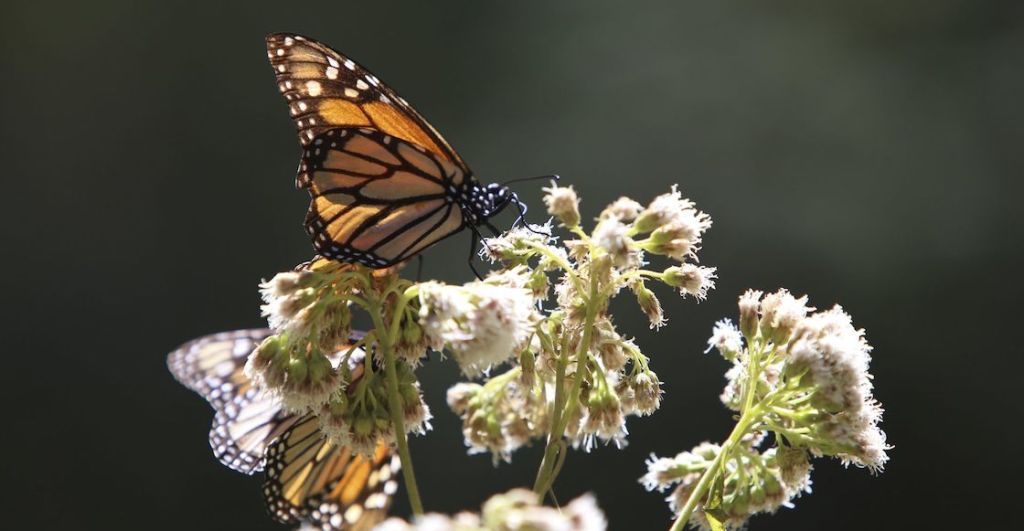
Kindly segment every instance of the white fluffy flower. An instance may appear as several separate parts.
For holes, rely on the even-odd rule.
[[[556,182],[552,181],[551,186],[543,189],[545,193],[543,200],[547,207],[548,213],[556,217],[567,227],[576,227],[580,224],[579,201],[578,197],[572,186],[566,187],[558,187]]]
[[[434,513],[416,517],[411,524],[397,518],[392,518],[375,527],[377,531],[580,531],[604,531],[607,527],[607,521],[592,495],[585,494],[559,509],[539,505],[536,494],[526,489],[515,489],[506,493],[494,495],[484,503],[481,514],[464,512],[451,517]]]
[[[666,284],[679,289],[682,295],[690,295],[700,300],[704,300],[709,290],[715,288],[716,268],[699,266],[693,264],[685,263],[680,266],[674,266],[664,270],[663,279]]]
[[[704,353],[708,352],[713,348],[717,349],[722,356],[728,360],[734,359],[743,350],[743,344],[742,335],[730,319],[722,319],[715,324],[711,338],[708,341],[708,346]]]
[[[493,262],[504,261],[513,261],[536,254],[535,246],[547,246],[554,242],[553,229],[550,221],[542,225],[530,224],[520,225],[497,237],[483,239],[484,245],[480,254],[488,258]]]
[[[837,454],[845,463],[853,463],[879,472],[887,461],[885,435],[877,426],[883,412],[872,396],[872,384],[869,369],[871,347],[864,338],[864,330],[854,328],[851,317],[838,305],[829,310],[814,314],[801,321],[795,329],[794,338],[788,349],[787,374],[806,373],[807,384],[814,386],[814,403],[830,413],[823,423],[821,433],[840,448],[850,448]]]
[[[420,323],[433,347],[438,348],[446,344],[466,375],[471,377],[507,360],[519,352],[530,338],[539,319],[529,290],[489,284],[477,281],[460,287],[433,282],[422,283],[419,288],[420,310]]]
[[[619,218],[614,216],[608,216],[600,221],[593,231],[592,238],[595,245],[604,249],[612,259],[614,265],[620,267],[639,264],[638,250],[634,249],[632,238],[627,235],[629,228],[621,222]]]
[[[781,289],[765,296],[761,302],[761,312],[760,327],[762,335],[777,344],[783,344],[788,341],[795,328],[813,308],[807,307],[808,296],[797,298],[791,295],[787,289]]]
[[[640,214],[635,223],[636,230],[640,232],[649,232],[666,225],[677,224],[689,227],[694,235],[693,243],[699,242],[700,234],[710,227],[711,221],[708,215],[695,209],[692,201],[684,198],[674,184],[670,193],[660,195],[654,199],[646,209]]]

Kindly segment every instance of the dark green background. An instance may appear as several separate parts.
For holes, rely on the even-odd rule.
[[[1021,473],[1020,322],[1022,226],[1019,209],[1024,152],[1024,4],[1018,1],[947,0],[819,2],[734,0],[713,2],[18,2],[2,7],[2,140],[4,281],[3,388],[6,418],[0,439],[4,528],[277,529],[264,514],[257,479],[238,475],[215,463],[205,441],[211,410],[168,376],[163,356],[178,344],[202,333],[260,325],[256,282],[308,258],[311,250],[301,226],[306,198],[291,187],[299,150],[262,47],[265,33],[294,30],[324,40],[371,68],[432,119],[486,182],[556,172],[582,193],[585,217],[622,193],[645,201],[676,183],[715,219],[700,258],[722,277],[705,304],[662,293],[671,326],[655,334],[647,329],[629,300],[618,306],[621,328],[636,337],[667,386],[664,407],[654,417],[630,420],[630,447],[571,454],[556,491],[562,500],[593,490],[617,529],[667,529],[670,515],[660,495],[645,493],[637,482],[649,452],[667,455],[728,434],[731,415],[717,402],[726,363],[701,352],[714,320],[735,314],[734,300],[743,289],[789,287],[822,308],[841,302],[876,348],[873,369],[892,449],[889,469],[879,477],[826,460],[816,465],[813,495],[797,500],[797,508],[754,519],[752,529],[970,528],[1015,515]],[[516,454],[513,466],[492,467],[487,456],[465,456],[456,420],[442,400],[456,374],[449,363],[430,363],[421,372],[436,417],[434,431],[412,443],[426,506],[444,512],[477,507],[488,494],[531,481],[538,448]],[[427,252],[426,276],[461,282],[471,277],[463,262],[469,236],[461,235]],[[541,220],[539,182],[517,186]],[[401,493],[395,512],[408,511]]]

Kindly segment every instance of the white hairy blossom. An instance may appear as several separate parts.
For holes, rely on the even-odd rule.
[[[481,514],[463,512],[451,517],[435,513],[418,516],[410,523],[398,518],[391,518],[375,527],[375,531],[604,531],[607,527],[607,521],[592,495],[586,494],[577,498],[559,509],[540,505],[535,494],[527,489],[515,489],[506,493],[493,496],[484,503]]]
[[[525,289],[493,285],[477,281],[461,286],[455,286],[432,282],[421,283],[419,287],[420,311],[420,323],[434,348],[439,350],[442,345],[446,345],[467,376],[475,376],[493,366],[506,361],[521,350],[532,335],[539,318],[535,308],[531,292]]]
[[[729,319],[724,319],[717,322],[714,327],[712,336],[708,341],[708,348],[703,352],[707,353],[713,348],[717,350],[726,359],[733,359],[743,350],[743,341],[741,333]]]
[[[644,207],[641,204],[630,198],[626,197],[621,197],[605,208],[600,215],[601,219],[612,216],[619,218],[622,221],[629,222],[635,220]]]
[[[762,335],[780,345],[788,341],[793,331],[796,327],[813,308],[807,307],[808,296],[797,298],[791,295],[787,289],[781,289],[775,292],[765,295],[761,302],[761,312],[760,327]]]
[[[552,181],[551,186],[543,189],[545,193],[543,200],[547,208],[548,213],[557,218],[567,227],[573,227],[578,226],[580,222],[579,203],[578,197],[572,186],[566,187],[558,187],[556,182]]]
[[[679,266],[670,267],[663,273],[666,284],[679,289],[682,295],[690,295],[700,300],[704,300],[709,290],[715,288],[716,268],[699,266],[693,264],[685,263]]]
[[[518,225],[500,236],[484,239],[481,254],[494,262],[511,260],[536,255],[535,246],[548,246],[554,242],[553,229],[550,221],[542,225],[530,224]]]
[[[644,211],[640,213],[635,222],[636,229],[641,232],[649,232],[666,225],[677,224],[689,227],[695,236],[692,241],[699,244],[700,235],[710,227],[711,221],[708,215],[695,209],[692,201],[685,199],[679,191],[677,185],[673,185],[671,192],[657,196]]]
[[[803,378],[814,387],[814,403],[829,413],[822,424],[822,434],[840,448],[855,448],[851,451],[838,451],[837,456],[845,462],[868,468],[874,472],[880,471],[887,460],[885,434],[877,426],[883,411],[872,395],[873,386],[869,369],[871,347],[864,338],[864,330],[854,328],[851,317],[838,305],[829,310],[813,314],[797,324],[793,340],[788,349],[787,372],[791,374],[804,373]]]
[[[614,216],[609,216],[599,221],[592,234],[592,240],[595,245],[605,250],[612,259],[613,266],[622,267],[639,264],[639,250],[634,248],[633,241],[628,235],[628,227],[622,223],[620,219]]]

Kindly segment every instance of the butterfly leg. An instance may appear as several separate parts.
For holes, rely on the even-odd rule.
[[[513,228],[521,222],[529,231],[547,237],[551,237],[550,233],[541,232],[534,229],[525,219],[528,208],[524,202],[520,201],[517,195],[513,193],[509,201],[516,205],[516,206],[519,211],[519,215],[512,225]]]
[[[422,254],[417,254],[417,266],[416,281],[419,282],[422,280],[422,275],[423,269],[424,259]]]
[[[479,232],[474,228],[472,231],[470,253],[469,252],[468,262],[469,266],[478,280],[484,279],[474,265],[474,260],[477,254],[477,245],[478,239],[482,237]]]

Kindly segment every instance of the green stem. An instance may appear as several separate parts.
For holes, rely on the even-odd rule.
[[[554,408],[552,425],[547,445],[534,487],[534,491],[541,499],[552,486],[556,478],[556,459],[558,455],[558,450],[566,425],[578,406],[579,395],[586,366],[587,354],[597,314],[597,277],[591,276],[583,334],[576,353],[577,366],[573,381],[572,389],[567,398],[567,404],[564,409],[558,406],[558,393],[564,387],[564,365],[569,361],[563,358],[560,368],[562,372],[556,381],[556,403]]]
[[[754,405],[754,401],[759,380],[761,349],[760,342],[751,342],[749,349],[750,358],[747,363],[748,373],[743,393],[741,416],[725,443],[723,443],[718,454],[704,473],[671,527],[671,531],[681,531],[689,520],[698,503],[708,495],[708,491],[717,478],[724,463],[728,461],[729,455],[753,424],[760,422],[760,417],[763,407],[761,401]]]
[[[390,331],[383,328],[382,310],[381,305],[377,304],[374,312],[371,313],[375,326],[379,331],[380,347],[383,353],[388,395],[388,407],[394,427],[403,476],[413,514],[420,515],[424,512],[415,476],[405,428],[402,402],[399,392],[399,386],[394,349],[394,334]]]
[[[711,486],[718,475],[724,463],[728,461],[729,455],[746,433],[755,416],[760,414],[760,407],[754,407],[743,414],[740,420],[736,425],[727,440],[722,446],[718,454],[704,473],[673,524],[670,531],[681,531],[689,520],[698,503],[705,498]]]
[[[555,426],[559,425],[563,411],[565,395],[564,385],[566,365],[567,361],[566,356],[560,355],[556,364],[555,395],[550,426],[549,440],[547,445],[535,481],[534,492],[542,497],[545,491],[541,490],[548,479],[554,459],[554,452],[557,452],[557,446],[552,442],[561,440],[562,434],[555,431]],[[563,347],[562,352],[564,352],[565,341]]]

